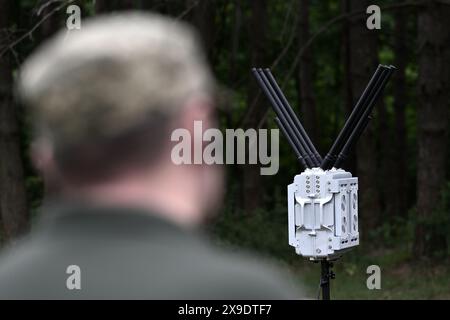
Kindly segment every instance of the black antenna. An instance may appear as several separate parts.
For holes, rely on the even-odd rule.
[[[352,129],[359,120],[365,108],[370,97],[376,88],[375,87],[378,80],[384,71],[387,67],[379,64],[376,70],[369,82],[352,111],[350,115],[332,146],[327,154],[321,164],[321,168],[324,170],[330,169],[337,158],[339,150],[343,147]]]
[[[377,89],[371,97],[366,109],[356,125],[338,156],[336,161],[334,165],[336,168],[340,167],[342,163],[347,157],[350,149],[356,142],[362,134],[370,120],[370,115],[373,109],[373,108],[391,76],[396,68],[393,66],[389,66],[383,73],[381,77],[378,82]]]
[[[323,161],[292,108],[289,104],[280,87],[271,73],[270,69],[252,68],[253,73],[263,91],[269,100],[278,118],[274,119],[293,149],[300,162],[307,168],[316,167],[320,166],[323,170],[327,170],[334,166],[338,168],[347,157],[349,151],[359,138],[370,121],[370,115],[377,100],[387,83],[395,68],[392,66],[378,65],[378,67],[364,90],[341,131]]]
[[[282,112],[285,118],[288,122],[290,127],[300,142],[308,157],[308,159],[312,167],[318,166],[319,164],[311,150],[309,148],[304,136],[301,133],[289,113],[283,105],[278,96],[275,92],[268,79],[260,67],[257,71],[272,95],[277,104],[278,109]]]
[[[294,151],[300,155],[299,159],[306,168],[310,168],[315,165],[310,158],[298,136],[294,131],[295,129],[292,128],[293,123],[289,123],[291,119],[286,119],[285,115],[280,107],[280,102],[277,97],[274,93],[272,88],[268,84],[267,78],[266,80],[263,74],[258,73],[257,69],[253,67],[252,71],[260,86],[270,102],[279,119],[277,122],[283,124],[280,128],[283,132],[294,148]]]
[[[298,159],[305,168],[308,168],[307,164],[305,160],[302,156],[300,152],[289,134],[288,133],[286,129],[277,116],[275,119],[275,121],[285,137],[288,141],[295,153]]]
[[[318,167],[322,161],[322,158],[316,149],[298,118],[290,105],[287,100],[278,84],[272,74],[269,68],[264,69],[264,74],[266,75],[279,98],[282,102],[284,109],[288,112],[289,116],[293,121],[297,129],[303,137],[306,143],[307,150],[311,156],[315,163],[315,166]]]
[[[357,139],[351,139],[345,144],[342,150],[339,154],[334,164],[335,169],[336,168],[340,168],[341,167],[343,162],[347,159],[348,155],[348,151],[352,148],[355,143]],[[354,131],[354,135],[359,138],[362,134],[364,130],[365,129],[372,118],[371,115],[363,120],[365,122],[364,123],[359,129]]]

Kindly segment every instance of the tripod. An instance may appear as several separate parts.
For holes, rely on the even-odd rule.
[[[320,285],[322,293],[322,300],[330,300],[330,280],[335,278],[335,273],[330,269],[333,267],[333,263],[332,263],[325,259],[324,259],[322,260],[321,261],[321,276]]]

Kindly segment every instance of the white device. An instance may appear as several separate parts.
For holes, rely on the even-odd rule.
[[[318,167],[304,170],[301,174],[295,176],[293,183],[288,186],[288,226],[289,244],[295,248],[297,254],[313,260],[333,260],[338,258],[345,252],[359,244],[358,217],[358,177],[352,177],[352,173],[339,169],[322,170]]]
[[[359,244],[358,213],[358,177],[353,177],[351,173],[341,169],[342,164],[349,155],[349,151],[361,135],[371,119],[370,115],[377,100],[395,69],[394,66],[379,65],[362,94],[326,156],[322,158],[304,129],[269,69],[253,68],[252,71],[261,88],[269,100],[277,116],[275,121],[292,148],[300,163],[306,170],[294,177],[293,183],[288,186],[288,226],[289,244],[295,248],[297,254],[306,257],[313,261],[321,261],[321,281],[322,297],[325,301],[330,299],[330,279],[334,279],[334,274],[331,270],[332,265],[330,261],[338,258],[345,252]]]

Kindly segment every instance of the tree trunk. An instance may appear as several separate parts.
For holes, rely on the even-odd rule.
[[[123,10],[128,10],[137,9],[137,8],[139,5],[140,4],[135,2],[137,1],[133,0],[119,0],[117,4],[116,5],[116,9]]]
[[[342,27],[342,43],[343,77],[343,84],[344,100],[343,113],[347,117],[351,114],[353,107],[353,93],[352,88],[351,65],[351,58],[350,35],[350,24],[348,19],[343,22]],[[352,150],[349,156],[346,160],[343,167],[347,170],[351,172],[356,172],[356,163],[355,150]],[[350,13],[350,5],[349,0],[341,0],[341,10],[342,14]],[[334,111],[336,115],[335,124],[335,129],[334,131],[336,137],[343,124],[339,124],[338,118],[339,110]]]
[[[154,7],[156,6],[155,5],[154,1],[150,0],[141,0],[137,1],[137,8],[139,8],[141,10],[149,10],[158,9]]]
[[[392,195],[397,195],[398,190],[394,189],[394,184],[393,180],[396,179],[396,173],[394,169],[396,159],[394,154],[396,146],[388,141],[394,141],[391,124],[392,122],[387,111],[387,107],[385,101],[380,101],[379,104],[377,116],[378,122],[378,135],[377,144],[379,167],[379,171],[377,177],[377,181],[373,181],[380,190],[380,211],[379,218],[385,221],[393,221],[391,220],[395,215],[396,211],[394,206],[396,201]],[[386,183],[386,181],[392,181],[392,183]],[[403,153],[403,151],[398,151],[399,153]],[[393,77],[395,81],[395,75]]]
[[[238,55],[239,51],[240,37],[242,22],[242,14],[243,16],[240,0],[234,0],[234,10],[233,23],[231,37],[231,42],[229,76],[230,83],[233,84],[238,80],[237,63]]]
[[[197,29],[202,41],[204,49],[210,58],[212,57],[212,52],[214,48],[215,26],[214,20],[215,20],[215,5],[212,1],[208,0],[187,0],[187,6],[188,8],[192,7],[191,12],[188,19]]]
[[[418,103],[417,126],[418,130],[417,187],[417,215],[419,219],[415,232],[414,255],[418,257],[431,254],[444,249],[446,245],[444,235],[437,233],[432,221],[423,222],[433,214],[440,199],[440,193],[445,182],[446,170],[448,111],[450,98],[449,59],[450,27],[448,21],[450,14],[450,7],[431,2],[418,13],[418,39],[419,51],[418,64],[419,68],[418,89]]]
[[[13,68],[11,55],[9,52],[0,57],[0,167],[0,213],[2,225],[2,239],[9,240],[17,236],[26,231],[28,224],[28,216],[27,203],[19,134],[18,122],[15,114],[16,110],[12,97],[12,76]],[[5,39],[5,36],[12,24],[11,17],[13,17],[13,0],[0,0],[0,39]]]
[[[233,22],[231,34],[231,43],[229,63],[228,81],[230,86],[234,87],[239,78],[238,67],[238,56],[240,48],[240,37],[242,24],[242,20],[243,14],[240,0],[234,0],[234,9]],[[232,104],[226,104],[225,109],[226,107],[225,113],[227,129],[228,128],[232,127],[232,120],[233,122],[232,113]]]
[[[152,0],[147,0],[145,5],[139,1],[131,0],[95,0],[95,10],[96,14],[105,13],[122,10],[128,10],[141,8],[142,9],[148,9],[152,4]]]
[[[114,6],[114,2],[116,1],[106,0],[96,0],[95,3],[95,10],[96,14],[104,13],[113,11]]]
[[[405,11],[400,10],[395,13],[395,42],[394,46],[395,56],[394,64],[397,68],[393,83],[395,127],[394,146],[395,153],[393,157],[395,161],[394,167],[395,173],[392,177],[393,187],[393,192],[396,196],[392,199],[394,214],[406,217],[408,208],[407,201],[407,182],[406,184],[407,171],[406,154],[407,154],[406,131],[406,121],[405,108],[407,103],[406,84],[406,69],[408,58],[407,37],[407,30],[406,26],[407,22]]]
[[[379,192],[376,183],[378,175],[376,157],[377,154],[374,123],[370,123],[359,141],[356,148],[357,156],[357,173],[359,178],[360,198],[360,211],[363,228],[367,236],[367,231],[372,229],[377,225],[380,209]],[[352,100],[353,107],[376,68],[378,62],[377,41],[377,31],[367,29],[366,24],[366,15],[356,16],[350,19],[350,53],[351,63],[350,67],[352,91],[353,95]],[[350,11],[365,10],[372,2],[365,0],[350,0]]]
[[[40,42],[42,42],[49,38],[57,32],[60,28],[60,21],[62,20],[67,17],[64,11],[58,12],[54,13],[45,20],[42,24],[39,30],[40,30]],[[42,17],[48,15],[53,9],[54,11],[54,7],[50,6],[48,6],[42,11],[41,16]],[[64,12],[63,18],[61,20],[60,12]]]
[[[251,0],[251,17],[249,21],[248,29],[250,41],[250,58],[251,66],[262,67],[265,65],[265,52],[267,47],[266,38],[266,26],[268,22],[267,17],[267,4],[265,0]],[[260,170],[258,165],[247,165],[243,167],[243,187],[242,192],[243,206],[245,213],[249,213],[262,206],[263,190],[261,180]],[[265,101],[261,96],[257,97],[259,90],[255,83],[254,79],[250,79],[248,99],[248,107],[251,113],[247,116],[244,124],[244,128],[253,128],[257,129],[268,107]]]
[[[303,123],[306,130],[312,141],[317,142],[319,133],[318,127],[316,107],[313,84],[313,68],[312,53],[310,49],[306,49],[301,56],[299,62],[299,72],[298,76],[299,80],[299,103],[303,116]],[[302,48],[308,40],[310,36],[309,19],[309,0],[299,0],[299,20],[298,29],[299,47]]]

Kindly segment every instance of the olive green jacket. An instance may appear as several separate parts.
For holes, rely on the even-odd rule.
[[[184,229],[149,212],[133,209],[97,207],[87,205],[62,203],[45,208],[43,217],[30,235],[4,251],[0,255],[0,299],[292,299],[301,298],[300,293],[293,288],[292,281],[288,281],[274,268],[247,255],[233,253],[215,247],[198,232]]]

